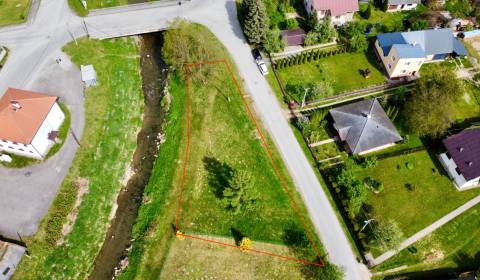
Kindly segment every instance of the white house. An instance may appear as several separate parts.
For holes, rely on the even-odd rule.
[[[462,190],[477,186],[480,184],[480,129],[468,129],[447,138],[442,142],[448,151],[439,155],[440,161],[449,175],[456,185],[457,189]]]
[[[359,7],[358,0],[304,0],[304,4],[307,11],[309,15],[316,12],[319,19],[323,19],[330,16],[332,24],[336,26],[343,25],[348,22],[353,20],[353,16],[355,12],[359,11]]]
[[[375,44],[376,51],[390,78],[414,75],[419,71],[423,63],[430,62],[442,61],[449,57],[467,56],[468,52],[462,44],[454,35],[451,29],[433,29],[431,30],[425,30],[409,32],[399,32],[378,34]]]
[[[43,159],[55,142],[58,131],[65,118],[65,116],[57,102],[58,97],[43,94],[24,90],[9,88],[0,100],[0,151],[37,159]]]
[[[417,5],[421,4],[421,0],[388,0],[388,6],[387,11],[390,12],[407,11],[416,9]]]

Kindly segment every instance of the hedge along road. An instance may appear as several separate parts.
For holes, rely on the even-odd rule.
[[[100,39],[144,33],[165,29],[174,18],[179,17],[205,25],[215,34],[231,53],[244,80],[247,91],[253,99],[256,110],[268,130],[303,198],[315,227],[328,254],[328,259],[333,263],[344,268],[346,272],[346,279],[369,279],[368,269],[358,263],[346,236],[313,170],[282,113],[281,108],[272,90],[255,65],[237,19],[235,0],[193,0],[176,6],[168,6],[147,4],[143,10],[138,5],[131,9],[127,7],[109,9],[97,14],[93,13],[84,20],[72,14],[65,1],[42,1],[36,18],[23,29],[0,31],[0,41],[13,51],[0,76],[0,92],[10,85],[22,87],[40,73],[41,65],[54,58],[63,45],[77,37],[84,36],[88,33],[91,37]]]

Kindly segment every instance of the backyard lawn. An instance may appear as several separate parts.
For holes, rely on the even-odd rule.
[[[285,86],[296,84],[301,84],[305,85],[321,81],[326,81],[331,84],[335,93],[339,93],[367,87],[383,83],[386,79],[378,68],[379,66],[376,62],[375,54],[370,51],[366,53],[345,53],[319,59],[318,61],[284,68],[278,70],[279,76]],[[361,71],[367,68],[371,70],[370,78],[367,79],[362,76]]]
[[[4,0],[0,2],[0,26],[20,23],[24,22],[27,18],[29,9],[30,8],[31,0]]]
[[[93,63],[97,72],[98,86],[86,90],[85,109],[85,127],[75,159],[47,215],[41,223],[38,233],[32,238],[27,240],[30,258],[23,258],[13,279],[86,279],[91,269],[95,258],[104,240],[111,212],[117,195],[122,185],[122,180],[136,148],[137,133],[141,126],[144,105],[139,67],[140,61],[137,46],[133,39],[117,39],[100,41],[84,39],[78,40],[78,45],[70,43],[63,49],[77,65]],[[87,191],[79,208],[74,211],[76,215],[67,219],[67,215],[72,212],[79,187]],[[71,219],[70,233],[65,237],[62,228]]]
[[[396,274],[409,272],[439,269],[447,269],[463,271],[473,269],[477,269],[480,262],[480,254],[478,250],[480,247],[480,205],[477,205],[432,233],[423,239],[415,243],[410,247],[403,250],[397,255],[388,260],[384,263],[373,269],[376,271],[382,271],[405,265],[409,267]]]
[[[480,194],[480,189],[459,192],[445,173],[436,158],[432,159],[436,155],[430,155],[426,150],[379,160],[377,166],[367,169],[359,169],[357,173],[358,178],[362,180],[367,177],[371,177],[382,182],[385,188],[379,195],[369,191],[366,203],[372,207],[372,216],[379,221],[384,222],[391,219],[397,222],[407,238],[427,226],[472,198]],[[407,163],[413,164],[413,169],[407,168]]]

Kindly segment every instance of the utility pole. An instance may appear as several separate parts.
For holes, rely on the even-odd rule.
[[[301,109],[302,108],[305,106],[306,98],[307,94],[310,89],[311,88],[305,88],[305,90],[301,105]]]
[[[367,225],[371,223],[373,221],[374,221],[373,217],[372,219],[366,220],[364,221],[364,225],[360,231],[358,232],[361,232],[365,229]]]

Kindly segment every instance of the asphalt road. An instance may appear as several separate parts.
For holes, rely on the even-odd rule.
[[[7,85],[22,86],[28,85],[28,81],[33,80],[40,74],[41,65],[54,58],[55,54],[65,43],[85,34],[85,25],[92,38],[106,38],[150,32],[166,28],[171,21],[178,17],[205,25],[217,36],[230,52],[243,79],[244,86],[254,103],[255,109],[269,132],[285,163],[306,205],[317,232],[328,254],[328,259],[333,263],[342,267],[346,273],[346,279],[369,279],[368,270],[358,263],[333,209],[314,172],[293,133],[272,90],[255,65],[249,49],[237,20],[235,0],[193,0],[178,6],[150,5],[144,9],[123,7],[95,13],[85,19],[85,24],[77,17],[73,15],[66,5],[66,1],[52,0],[43,0],[35,21],[22,33],[17,30],[13,31],[0,32],[0,44],[6,44],[12,51],[10,58],[0,75],[0,92],[3,92]],[[57,175],[50,180],[55,180],[62,176]],[[47,173],[43,178],[49,178]],[[53,175],[55,171],[49,170]]]

